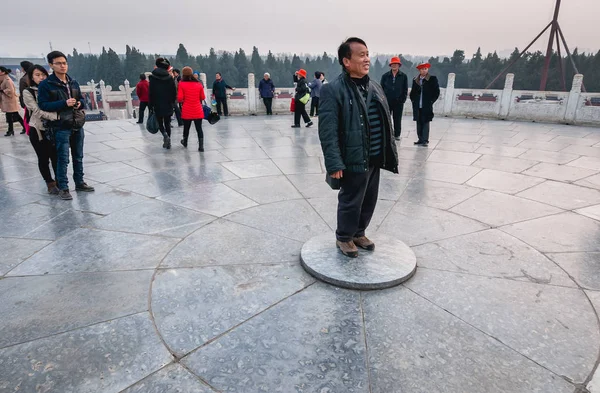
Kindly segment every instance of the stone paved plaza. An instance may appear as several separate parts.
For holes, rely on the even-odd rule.
[[[563,393],[598,391],[597,380],[591,382],[599,356],[600,264],[600,129],[560,125],[457,119],[434,119],[430,148],[414,147],[414,123],[406,117],[400,149],[400,175],[383,174],[379,201],[369,233],[397,238],[408,244],[417,256],[418,270],[412,279],[393,289],[361,292],[336,288],[315,280],[300,267],[299,253],[304,242],[316,235],[332,233],[335,227],[336,193],[326,186],[317,129],[291,129],[291,116],[227,118],[213,126],[205,125],[206,153],[197,152],[194,132],[187,150],[178,144],[183,129],[174,127],[173,149],[163,150],[160,136],[149,134],[132,120],[86,124],[85,180],[96,187],[96,193],[74,195],[73,202],[47,196],[29,140],[23,135],[0,139],[0,392],[115,393],[209,392],[270,393],[522,392]]]

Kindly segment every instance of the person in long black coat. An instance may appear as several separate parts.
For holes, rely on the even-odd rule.
[[[150,111],[154,113],[157,119],[161,133],[163,136],[163,148],[170,149],[171,145],[171,126],[170,121],[174,111],[174,106],[177,96],[177,91],[173,77],[168,72],[170,65],[169,60],[159,57],[156,61],[156,66],[149,78],[149,105]]]
[[[423,146],[428,146],[429,141],[430,123],[433,119],[434,115],[433,108],[434,104],[440,96],[440,90],[437,77],[429,74],[430,63],[422,63],[417,66],[419,73],[413,80],[412,87],[410,94],[410,98],[413,106],[413,120],[417,122],[417,130],[418,140],[413,144]]]

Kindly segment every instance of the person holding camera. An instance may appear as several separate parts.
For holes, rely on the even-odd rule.
[[[83,160],[84,132],[83,125],[85,121],[85,114],[82,109],[84,104],[79,84],[68,75],[68,65],[67,58],[62,52],[54,51],[47,54],[47,60],[54,73],[38,85],[38,104],[40,109],[46,112],[58,112],[59,120],[48,122],[48,130],[53,136],[55,142],[57,154],[57,171],[56,175],[59,191],[58,196],[64,200],[71,200],[73,196],[69,193],[67,170],[69,162],[69,147],[73,161],[75,191],[92,192],[94,188],[86,184],[83,178]]]

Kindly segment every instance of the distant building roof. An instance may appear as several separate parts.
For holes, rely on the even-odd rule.
[[[45,65],[47,61],[43,58],[11,58],[3,57],[5,58],[0,57],[0,66],[17,66],[23,61],[29,61],[34,64],[38,64]]]

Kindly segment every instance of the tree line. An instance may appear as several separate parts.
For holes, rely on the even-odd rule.
[[[269,72],[276,87],[289,87],[293,86],[292,75],[297,69],[304,68],[308,73],[308,79],[312,79],[315,71],[324,72],[329,81],[341,73],[341,69],[336,56],[327,53],[317,56],[301,57],[295,54],[275,56],[270,50],[266,56],[260,54],[258,48],[254,47],[249,57],[242,48],[234,52],[218,51],[211,47],[209,54],[191,55],[181,43],[174,57],[167,56],[175,68],[190,66],[196,71],[206,73],[209,84],[214,80],[215,72],[221,72],[229,85],[239,87],[247,87],[247,73],[255,73],[256,86],[265,72]],[[104,80],[106,84],[116,88],[126,79],[134,86],[139,79],[139,73],[153,70],[155,58],[162,55],[141,53],[136,47],[127,45],[124,56],[118,54],[111,48],[107,50],[103,47],[101,55],[81,54],[75,49],[68,56],[70,74],[81,82]],[[441,86],[446,86],[448,73],[456,73],[455,87],[460,88],[484,89],[520,52],[516,47],[510,58],[500,58],[496,52],[483,55],[480,49],[467,60],[464,50],[456,50],[451,57],[432,57],[428,60],[432,64],[431,73],[438,76]],[[541,72],[545,57],[544,53],[537,51],[527,53],[513,65],[509,72],[515,74],[514,89],[523,90],[539,90]],[[573,59],[579,70],[585,76],[584,83],[587,91],[600,92],[600,50],[595,54],[580,53],[575,49]],[[556,52],[552,58],[547,90],[562,91],[562,84],[559,71],[560,61]],[[371,77],[379,81],[381,77],[389,68],[387,62],[393,55],[377,55],[372,58]],[[415,67],[417,60],[411,56],[400,55],[403,65],[401,69],[411,78],[417,75]],[[570,89],[574,73],[573,67],[568,59],[564,58],[563,62],[568,91]],[[502,89],[504,85],[504,76],[490,88]]]

